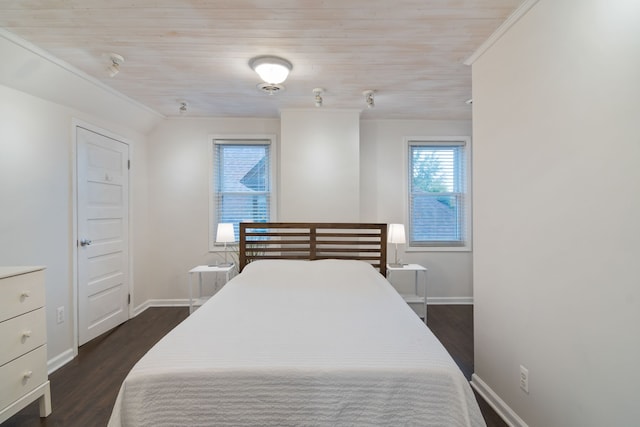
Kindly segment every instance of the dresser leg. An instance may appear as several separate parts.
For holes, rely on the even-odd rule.
[[[51,414],[52,410],[51,400],[50,383],[48,380],[44,389],[44,393],[39,399],[39,405],[40,417],[46,417]]]

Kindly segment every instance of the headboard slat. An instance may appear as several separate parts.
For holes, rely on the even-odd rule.
[[[386,276],[387,238],[387,224],[375,223],[301,223],[276,222],[272,223],[240,223],[239,267],[240,271],[251,261],[262,259],[305,259],[309,260],[326,259],[355,259],[369,262],[377,268],[382,274]]]

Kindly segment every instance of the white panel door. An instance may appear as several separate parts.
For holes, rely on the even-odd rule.
[[[129,286],[128,200],[129,196],[128,155],[128,145],[116,140],[77,126],[77,165],[78,277],[78,310],[79,346],[127,320],[129,316],[128,304]]]

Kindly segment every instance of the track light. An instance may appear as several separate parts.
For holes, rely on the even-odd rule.
[[[124,59],[121,55],[114,53],[110,53],[109,56],[111,63],[107,68],[110,77],[114,77],[115,76],[119,73],[121,64],[124,63]]]
[[[323,103],[323,99],[321,95],[324,93],[324,89],[320,88],[316,88],[314,89],[313,89],[315,105],[317,107],[322,107]]]
[[[369,108],[373,108],[375,107],[374,96],[374,90],[367,90],[363,92],[368,109]]]

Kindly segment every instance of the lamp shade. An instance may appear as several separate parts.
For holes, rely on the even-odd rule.
[[[260,77],[264,82],[272,84],[279,84],[285,81],[292,67],[290,62],[282,58],[271,56],[256,57],[250,61],[250,66]]]
[[[217,229],[216,242],[227,243],[231,242],[235,242],[234,229],[232,223],[219,223]]]
[[[388,231],[388,243],[398,244],[402,244],[406,243],[404,224],[390,224]]]

